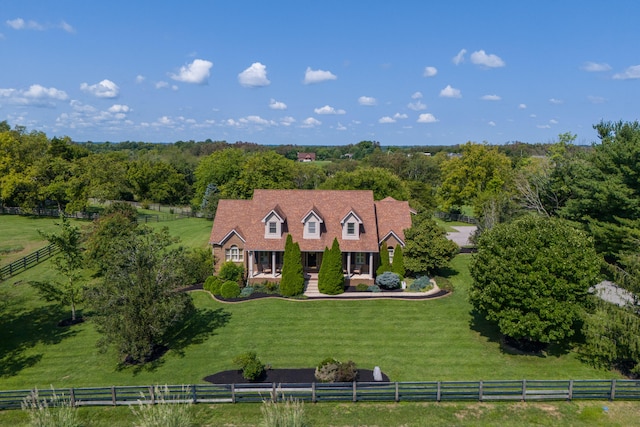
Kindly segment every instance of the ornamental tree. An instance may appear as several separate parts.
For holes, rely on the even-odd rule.
[[[388,247],[386,241],[383,241],[380,247],[379,255],[380,257],[380,264],[376,271],[376,275],[380,275],[388,271],[392,271],[391,264],[389,258]]]
[[[403,255],[406,270],[416,276],[430,274],[436,270],[447,266],[452,258],[458,253],[459,249],[457,245],[446,238],[446,233],[435,221],[431,216],[425,213],[422,213],[412,218],[413,226],[405,231],[405,239],[406,243]]]
[[[342,265],[342,254],[336,237],[334,240],[331,249],[325,249],[324,255],[322,261],[320,273],[318,277],[318,286],[321,293],[332,295],[340,294],[344,292],[344,277]]]
[[[402,278],[404,278],[406,272],[404,264],[403,250],[400,244],[397,244],[394,250],[392,265],[391,271],[392,271]]]
[[[582,231],[563,220],[532,215],[521,218],[510,223],[501,224],[483,234],[477,242],[478,251],[470,267],[473,283],[470,290],[470,301],[474,308],[489,320],[497,323],[501,333],[513,339],[522,347],[561,341],[574,335],[576,321],[581,319],[590,288],[597,282],[601,259],[596,253],[591,239]]]
[[[282,269],[282,276],[280,284],[280,291],[283,296],[295,296],[303,293],[304,289],[304,275],[301,257],[301,253],[298,242],[293,242],[292,236],[289,233],[286,240],[285,249],[283,257],[284,261]]]

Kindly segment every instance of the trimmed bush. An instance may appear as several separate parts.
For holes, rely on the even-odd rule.
[[[368,291],[369,286],[367,284],[363,283],[360,283],[356,285],[356,291],[360,292],[364,292]]]
[[[221,287],[220,291],[220,295],[224,298],[235,298],[239,296],[241,291],[237,283],[233,281],[226,281]]]
[[[437,276],[433,279],[437,282],[436,283],[440,289],[445,291],[452,292],[454,291],[453,285],[450,280],[444,277],[438,276]]]
[[[400,276],[398,274],[391,272],[386,272],[376,278],[376,284],[381,288],[389,290],[396,289],[400,288],[401,284]]]
[[[381,292],[381,290],[379,286],[377,285],[372,285],[368,286],[368,291],[371,292],[378,293],[376,292]]]
[[[237,264],[232,261],[228,261],[223,263],[219,271],[218,275],[223,282],[229,281],[233,281],[241,285],[243,279],[244,273],[244,266],[240,264]]]
[[[222,281],[219,277],[215,276],[209,276],[206,280],[204,284],[204,289],[210,292],[214,295],[220,295],[221,289]]]
[[[380,275],[388,271],[392,271],[392,267],[389,259],[388,246],[385,240],[380,246],[379,255],[380,260],[380,264],[376,271],[376,275]]]
[[[399,244],[395,246],[392,264],[391,271],[399,275],[402,281],[406,273],[404,265],[403,252],[402,248]]]
[[[262,363],[258,358],[256,352],[252,351],[248,351],[250,352],[243,353],[233,358],[233,363],[239,366],[242,371],[243,378],[244,378],[250,381],[254,381],[260,378],[264,371],[265,367]]]
[[[325,382],[353,382],[357,377],[358,372],[356,365],[353,361],[349,361],[344,364],[333,358],[324,359],[316,368],[315,376],[318,381]]]
[[[240,297],[244,297],[245,298],[249,296],[254,292],[254,288],[249,286],[243,288],[240,293]]]
[[[293,241],[292,237],[289,233],[287,236],[283,258],[284,262],[282,270],[282,276],[280,284],[280,291],[283,296],[289,297],[299,295],[304,292],[304,275],[300,248],[298,243]]]
[[[432,288],[433,286],[428,276],[423,276],[413,281],[409,287],[409,291],[419,292],[427,290]]]
[[[325,248],[325,249],[318,277],[318,288],[321,293],[331,295],[336,295],[344,292],[344,277],[342,265],[342,255],[337,238],[334,239],[331,249]]]
[[[355,381],[358,375],[357,368],[355,362],[350,360],[345,363],[341,363],[338,367],[338,369],[336,373],[335,382],[351,382]]]

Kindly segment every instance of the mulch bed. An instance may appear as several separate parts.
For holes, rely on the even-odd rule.
[[[298,369],[267,369],[263,375],[256,383],[307,383],[318,382],[315,378],[315,368],[302,368]],[[205,377],[204,381],[215,384],[237,384],[248,383],[249,381],[243,378],[241,369],[224,371]],[[373,371],[365,369],[358,369],[358,374],[357,381],[362,382],[373,382]],[[383,382],[389,382],[389,378],[386,374],[382,373]]]
[[[437,293],[426,295],[403,295],[404,291],[383,291],[376,294],[381,296],[371,297],[366,295],[370,292],[356,292],[354,287],[354,290],[347,290],[353,295],[344,295],[337,298],[329,296],[319,296],[299,298],[301,300],[351,300],[374,299],[387,296],[390,298],[412,300],[418,300],[438,298],[449,294],[449,291],[441,290]],[[248,297],[236,298],[224,298],[219,295],[214,295],[215,299],[224,302],[238,302],[266,298],[277,298],[294,300],[297,298],[287,298],[277,294],[270,294],[255,292]]]

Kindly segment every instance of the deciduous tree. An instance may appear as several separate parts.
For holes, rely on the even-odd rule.
[[[458,253],[459,249],[455,243],[446,238],[446,233],[435,221],[428,213],[420,213],[412,218],[412,227],[405,231],[404,265],[407,271],[415,275],[419,275],[430,274],[441,268],[446,267],[454,256]]]

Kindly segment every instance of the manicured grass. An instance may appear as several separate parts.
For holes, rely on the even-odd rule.
[[[633,402],[581,401],[577,402],[512,403],[386,403],[333,403],[305,404],[304,409],[307,421],[313,426],[385,426],[389,427],[412,426],[517,426],[633,426],[639,424],[637,416],[639,405]],[[259,404],[227,404],[211,405],[199,404],[191,407],[196,426],[259,426],[262,419]],[[81,424],[88,427],[104,427],[134,425],[136,420],[129,407],[95,407],[78,409]],[[0,425],[27,426],[27,414],[22,411],[0,411]]]
[[[90,321],[65,330],[54,325],[67,313],[41,302],[29,285],[12,286],[4,283],[0,287],[13,295],[0,321],[0,354],[5,355],[1,361],[0,389],[18,389],[53,385],[57,387],[144,384],[178,384],[201,383],[206,375],[234,367],[231,361],[236,354],[253,349],[264,362],[276,367],[312,367],[325,357],[332,356],[342,360],[352,359],[362,368],[380,367],[393,381],[468,380],[492,379],[617,378],[618,374],[593,369],[577,360],[575,353],[558,350],[546,357],[509,354],[501,350],[495,329],[483,322],[474,323],[466,297],[469,255],[460,255],[454,261],[451,276],[456,292],[451,296],[437,300],[417,301],[371,300],[363,301],[295,301],[271,299],[232,304],[218,303],[202,290],[191,293],[200,312],[186,329],[178,333],[170,351],[157,363],[141,368],[118,369],[114,353],[99,353],[95,345],[99,337]],[[24,274],[30,275],[45,274],[48,262]]]
[[[206,248],[208,244],[212,226],[212,221],[202,218],[184,218],[175,220],[156,222],[150,222],[146,225],[158,229],[167,227],[172,235],[180,238],[180,244],[189,247],[193,247]]]

